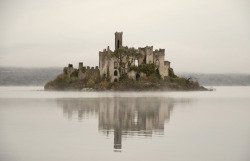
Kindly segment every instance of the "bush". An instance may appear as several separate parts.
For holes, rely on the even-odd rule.
[[[102,81],[101,83],[100,81],[98,88],[101,90],[109,89],[110,88],[110,84],[112,83],[106,81]]]
[[[82,67],[81,69],[82,73],[85,73],[86,71],[86,67]]]
[[[169,77],[174,78],[178,77],[174,74],[174,72],[173,68],[169,68]]]
[[[119,81],[122,82],[120,81],[125,81],[129,79],[129,78],[127,73],[123,73],[124,74],[121,74]]]
[[[67,67],[64,67],[63,72],[66,76],[67,74]]]
[[[131,67],[130,70],[131,72],[133,70],[137,72],[142,72],[146,74],[148,76],[149,76],[156,73],[155,67],[154,64],[142,64],[137,67]]]
[[[90,88],[94,88],[95,87],[95,83],[93,79],[90,78],[87,82],[87,87]]]
[[[75,70],[71,73],[70,77],[78,77],[78,70]]]

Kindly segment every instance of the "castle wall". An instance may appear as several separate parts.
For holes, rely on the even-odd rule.
[[[164,61],[164,74],[163,72],[164,77],[167,76],[169,76],[169,74],[170,62],[168,61]]]
[[[99,65],[100,75],[102,76],[106,75],[106,77],[108,72],[107,71],[109,67],[110,60],[109,56],[109,52],[107,51],[102,51],[104,52],[99,52]]]
[[[146,60],[146,64],[150,64],[153,63],[153,58],[154,60],[153,55],[153,46],[149,47],[147,47],[149,46],[145,47]]]
[[[135,80],[138,73],[133,72],[129,71],[129,67],[128,65],[126,55],[121,62],[125,62],[125,65],[120,66],[121,72],[120,74],[119,69],[119,60],[116,60],[116,58],[111,58],[112,51],[109,48],[105,49],[101,52],[99,52],[99,65],[100,75],[102,76],[106,76],[107,78],[108,73],[110,74],[111,82],[114,82],[115,80],[119,81],[120,75],[123,73],[128,73],[129,77]],[[153,46],[147,46],[143,48],[138,48],[138,50],[137,50],[141,55],[142,56],[138,58],[130,58],[130,60],[134,59],[133,60],[131,64],[131,68],[135,66],[135,60],[137,59],[138,61],[138,66],[140,65],[145,61],[147,65],[148,64],[152,64],[156,65],[156,69],[158,69],[159,73],[160,74],[162,79],[169,75],[168,70],[170,67],[170,62],[166,61],[164,61],[165,57],[165,49],[161,49],[153,51]],[[128,47],[124,46],[122,46],[122,32],[116,32],[115,35],[115,50],[117,49],[121,49],[128,50]],[[115,69],[114,63],[117,62],[117,66]],[[144,73],[140,73],[141,76]]]
[[[94,67],[96,68],[92,67],[90,68],[88,65],[87,67],[83,67],[79,68],[78,73],[78,79],[83,79],[87,77],[91,77],[95,79],[99,77],[100,71],[98,68],[98,66]]]
[[[119,81],[120,75],[119,68],[119,64],[117,59],[113,58],[114,59],[110,59],[109,68],[110,74],[111,82],[115,82],[116,81],[114,80]],[[115,69],[115,62],[117,62],[117,66]]]
[[[161,49],[159,50],[155,50],[153,53],[153,58],[154,64],[157,64],[157,61],[159,61],[159,65],[158,69],[162,79],[164,79],[165,76],[169,76],[165,74],[167,74],[165,71],[166,67],[165,69],[164,63],[165,53],[165,49]]]
[[[67,70],[67,76],[70,77],[70,75],[77,69],[74,69],[72,64],[68,64],[68,67],[66,68]]]

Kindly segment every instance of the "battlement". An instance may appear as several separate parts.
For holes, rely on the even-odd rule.
[[[80,72],[80,69],[84,69],[85,72],[89,71],[89,72],[93,71],[92,72],[96,70],[99,70],[99,67],[97,66],[93,67],[87,66],[81,66],[81,68],[79,68],[79,70]]]
[[[153,51],[153,54],[156,56],[164,56],[165,54],[165,49],[158,49],[160,50],[156,49],[157,50]]]
[[[154,52],[165,52],[165,49],[161,49],[161,47],[159,50],[157,49],[156,48]]]
[[[168,61],[164,61],[164,66],[166,66],[170,67],[170,62]]]

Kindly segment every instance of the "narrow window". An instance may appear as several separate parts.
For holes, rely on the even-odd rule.
[[[138,81],[140,77],[140,74],[136,74],[136,81]]]
[[[117,76],[118,74],[117,70],[114,71],[114,76]]]

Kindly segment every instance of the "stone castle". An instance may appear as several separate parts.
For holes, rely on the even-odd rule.
[[[109,46],[105,49],[99,52],[99,66],[93,67],[84,67],[82,62],[79,63],[78,76],[79,79],[83,79],[90,74],[107,78],[112,82],[118,82],[121,75],[125,73],[130,78],[136,80],[141,77],[145,77],[147,74],[133,70],[133,68],[140,66],[142,64],[153,64],[157,73],[160,74],[161,78],[164,79],[169,75],[170,62],[165,60],[165,49],[159,49],[153,50],[153,46],[147,46],[143,48],[133,49],[135,48],[128,48],[127,46],[123,46],[123,41],[122,37],[124,32],[115,32],[115,51],[110,50]],[[72,64],[69,65],[63,69],[67,71],[67,75],[70,77],[73,72],[78,69],[74,69]]]

